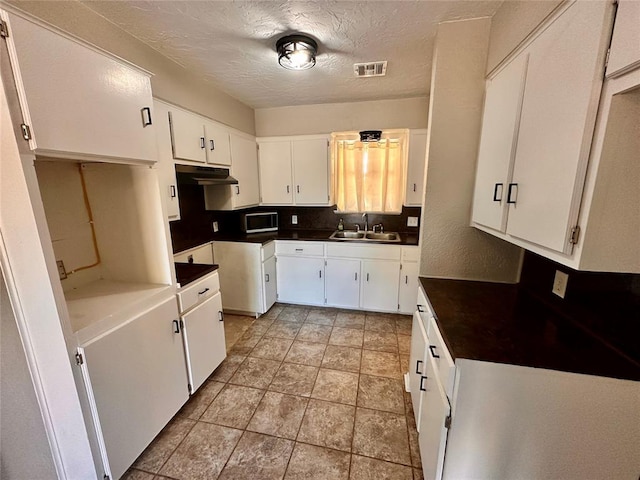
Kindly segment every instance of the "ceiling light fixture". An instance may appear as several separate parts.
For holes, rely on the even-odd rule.
[[[279,39],[276,44],[276,48],[278,55],[278,61],[281,66],[287,69],[294,70],[304,70],[312,68],[316,64],[317,43],[308,36],[300,34],[294,34]]]

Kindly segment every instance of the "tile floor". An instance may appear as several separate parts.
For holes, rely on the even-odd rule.
[[[404,391],[402,375],[408,368],[412,317],[294,306],[276,305],[259,319],[230,315],[225,316],[228,357],[142,454],[123,478],[127,480],[212,480],[219,479],[266,480],[275,479],[414,480],[422,478],[415,423],[409,394]]]

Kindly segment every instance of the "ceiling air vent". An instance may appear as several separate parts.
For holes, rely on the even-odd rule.
[[[387,61],[379,61],[381,62],[358,63],[354,64],[354,70],[355,76],[360,77],[367,77],[384,76],[386,73]]]

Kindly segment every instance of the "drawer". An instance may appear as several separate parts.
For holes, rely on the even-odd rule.
[[[417,308],[424,323],[427,328],[428,326],[428,320],[433,317],[433,313],[430,308],[430,305],[428,301],[424,292],[420,286],[418,289],[417,304]]]
[[[261,260],[264,261],[274,256],[275,254],[276,242],[274,241],[270,241],[270,242],[262,246],[261,253]]]
[[[217,270],[182,289],[177,293],[178,297],[178,303],[180,312],[182,313],[208,298],[209,298],[216,294],[220,289],[219,276]]]
[[[433,361],[438,378],[448,397],[452,397],[455,374],[455,368],[454,361],[442,337],[435,319],[433,316],[429,321],[429,325],[427,331],[428,340],[427,355],[431,361]]]
[[[396,245],[376,245],[354,244],[346,244],[342,242],[331,242],[327,244],[327,256],[330,257],[342,258],[363,259],[396,260],[400,261],[401,251],[401,247]]]
[[[288,241],[277,241],[275,246],[277,254],[282,255],[316,256],[324,256],[324,243],[320,242],[289,241]]]
[[[420,247],[402,247],[401,260],[404,262],[418,262],[420,254]]]
[[[213,264],[213,251],[211,242],[197,247],[179,253],[174,255],[174,261],[182,263],[189,263],[189,257],[191,256],[194,261],[190,263],[205,264]]]

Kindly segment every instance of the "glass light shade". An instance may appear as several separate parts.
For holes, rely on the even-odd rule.
[[[312,39],[303,35],[292,35],[281,38],[277,43],[276,47],[278,54],[278,60],[280,65],[286,69],[295,70],[305,70],[313,67],[316,62],[315,58],[317,51],[317,43]]]

